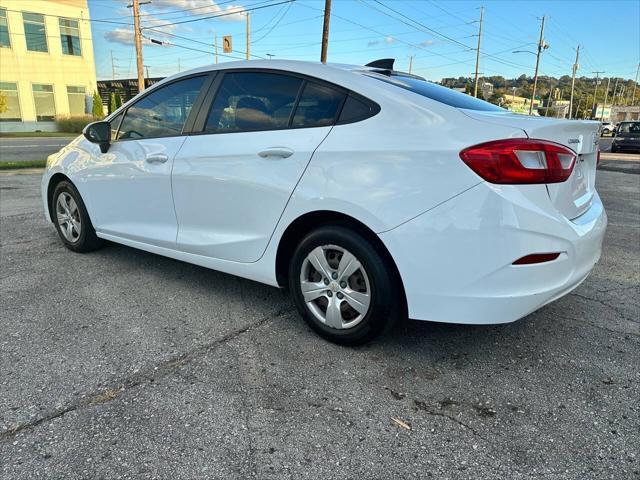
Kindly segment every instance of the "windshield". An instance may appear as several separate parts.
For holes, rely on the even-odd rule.
[[[621,122],[618,128],[618,133],[640,133],[640,122]]]
[[[390,76],[378,73],[372,71],[363,73],[368,76],[402,88],[447,105],[457,108],[481,111],[496,111],[505,112],[506,110],[490,103],[460,92],[417,78],[394,74]]]

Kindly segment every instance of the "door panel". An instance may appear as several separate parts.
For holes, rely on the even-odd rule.
[[[189,136],[176,158],[172,177],[174,200],[179,226],[177,243],[180,250],[216,258],[241,262],[252,262],[258,260],[264,251],[289,198],[315,150],[331,130],[330,126],[312,128]]]
[[[175,248],[177,225],[171,190],[171,173],[174,157],[186,139],[183,131],[196,114],[191,112],[193,105],[199,106],[202,101],[202,92],[206,91],[212,80],[211,76],[204,74],[184,78],[155,87],[127,108],[120,122],[121,113],[112,120],[112,143],[107,153],[98,155],[97,161],[88,168],[87,180],[95,215],[95,227],[97,231],[159,246]]]
[[[177,223],[171,193],[171,171],[174,157],[187,137],[181,136],[165,138],[114,142],[107,153],[99,155],[87,176],[88,187],[95,210],[95,227],[97,231],[111,234],[135,240],[174,248],[177,231]]]

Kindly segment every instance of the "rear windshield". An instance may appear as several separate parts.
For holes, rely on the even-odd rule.
[[[618,133],[640,133],[640,122],[621,122],[618,128]]]
[[[481,111],[505,111],[504,109],[485,101],[457,91],[418,78],[392,74],[390,77],[386,75],[373,72],[366,72],[365,75],[395,85],[444,104],[457,108]]]

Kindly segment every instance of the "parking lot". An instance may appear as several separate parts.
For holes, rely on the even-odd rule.
[[[304,325],[283,291],[114,244],[92,254],[72,254],[61,245],[52,226],[42,219],[38,173],[10,172],[0,175],[0,314],[0,478],[134,478],[285,478],[394,478],[617,479],[640,478],[640,175],[615,168],[599,171],[598,186],[610,219],[602,259],[586,282],[574,292],[514,324],[499,326],[460,326],[409,321],[375,343],[359,348],[344,348],[322,341]]]

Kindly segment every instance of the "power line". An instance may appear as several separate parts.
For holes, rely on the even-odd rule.
[[[279,2],[266,5],[259,6],[225,13],[216,15],[207,16],[199,18],[187,20],[176,22],[172,22],[164,24],[154,26],[155,28],[159,28],[167,26],[177,25],[182,24],[211,19],[219,18],[231,15],[245,14],[249,12],[262,9],[284,4],[289,3],[295,2],[297,0],[284,0]]]
[[[384,4],[379,0],[372,0],[376,3],[382,6],[408,20],[418,25],[426,31],[458,45],[462,46],[471,50],[473,48],[469,46],[435,30],[411,18]],[[396,19],[410,26],[415,26],[396,18]],[[387,15],[393,18],[392,16],[385,13]]]

